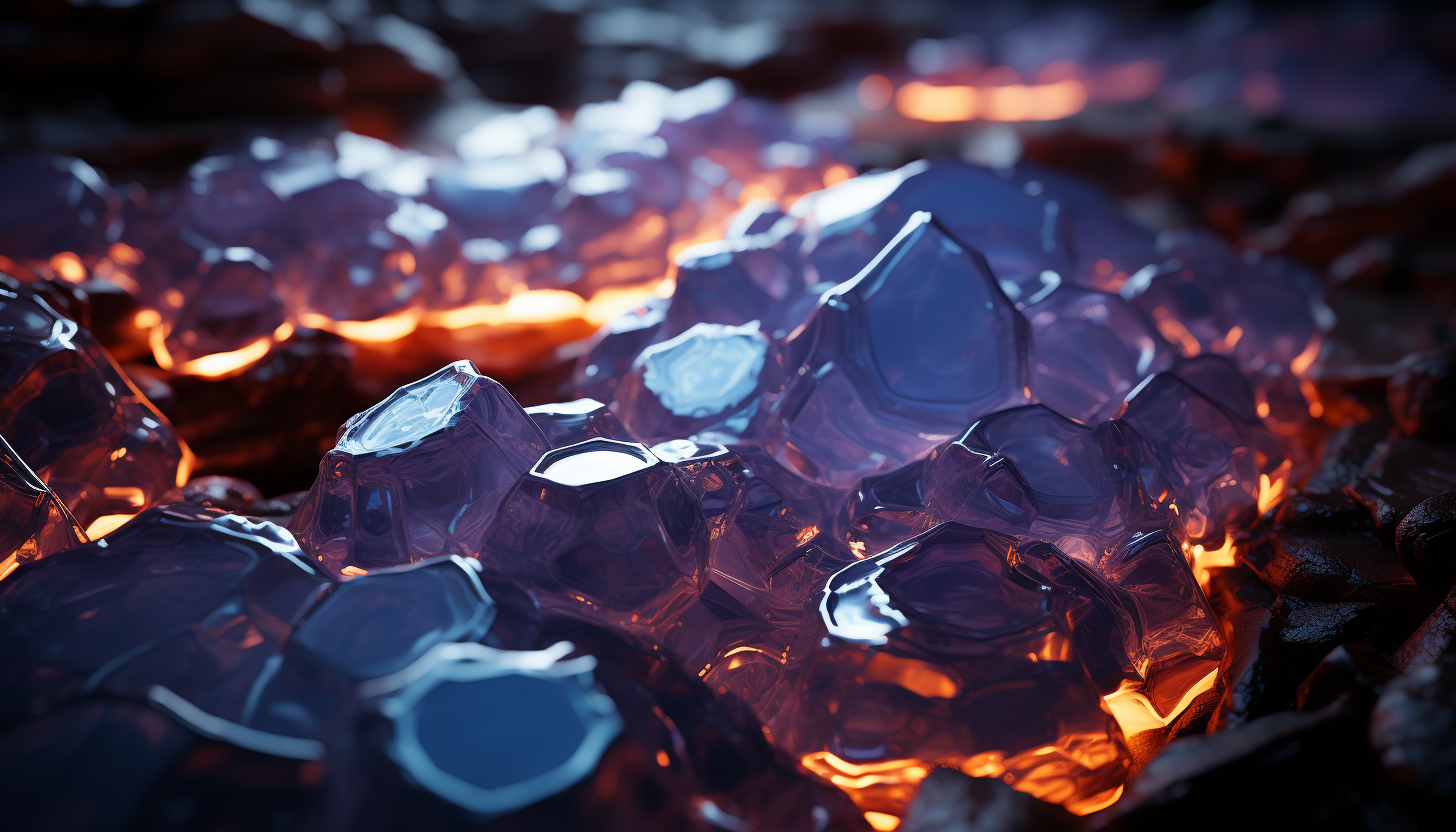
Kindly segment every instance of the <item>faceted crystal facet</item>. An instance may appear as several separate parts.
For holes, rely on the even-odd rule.
[[[753,323],[741,326],[699,323],[676,337],[644,349],[616,390],[616,407],[630,431],[647,441],[656,441],[708,431],[725,435],[737,435],[746,431],[757,408],[756,395],[764,385],[763,377],[771,348],[769,342]]]
[[[290,525],[306,551],[334,570],[398,565],[439,555],[472,552],[508,491],[547,449],[547,443],[541,432],[502,386],[478,373],[468,361],[451,364],[428,378],[401,388],[380,404],[350,419],[341,429],[337,443],[320,464],[320,476]]]
[[[1031,389],[1038,400],[1063,415],[1090,424],[1115,416],[1127,394],[1147,375],[1169,369],[1175,355],[1149,319],[1117,295],[1065,285],[1025,309],[1034,342]]]
[[[169,423],[134,386],[92,337],[21,283],[0,278],[0,323],[9,333],[0,345],[0,419],[12,448],[67,505],[84,529],[103,517],[121,519],[135,514],[187,478],[188,452]],[[109,520],[102,525],[112,529],[118,524]]]
[[[913,216],[901,232],[859,276],[827,293],[807,326],[785,348],[803,357],[775,410],[778,420],[768,438],[777,457],[805,475],[835,487],[846,487],[862,475],[904,464],[960,430],[980,415],[1025,401],[1028,394],[1026,322],[1002,293],[980,257],[954,240],[926,213]]]
[[[545,436],[549,445],[553,449],[575,444],[594,438],[602,438],[629,441],[633,438],[617,417],[602,402],[589,398],[582,398],[570,402],[546,404],[526,408],[526,412]]]
[[[60,702],[100,689],[120,695],[161,697],[175,711],[190,715],[195,709],[232,722],[241,722],[253,681],[290,631],[330,582],[306,563],[291,536],[284,529],[216,511],[175,506],[149,510],[106,538],[18,569],[0,590],[0,615],[4,620],[0,665],[4,691],[0,712]]]
[[[1105,709],[1055,611],[1051,591],[1015,568],[1019,548],[1008,538],[957,524],[944,524],[876,557],[847,565],[828,582],[820,606],[828,644],[806,665],[795,706],[768,718],[770,730],[784,744],[824,765],[838,762],[889,770],[895,766],[945,764],[1001,778],[1038,796],[1077,808],[1106,803],[1125,779],[1129,766],[1120,730]]]
[[[87,538],[66,506],[32,470],[4,438],[0,435],[0,522],[4,522],[0,534],[0,580],[18,564],[81,545]]]
[[[390,755],[424,787],[449,802],[480,815],[500,814],[524,807],[564,790],[592,772],[623,725],[612,699],[596,686],[591,672],[596,662],[590,657],[562,658],[571,645],[543,651],[500,651],[478,644],[449,644],[427,653],[405,672],[368,684],[367,692],[384,697],[377,707],[391,720]],[[471,749],[496,748],[496,753],[480,754]]]
[[[643,632],[656,632],[701,593],[708,576],[708,526],[681,474],[640,444],[603,439],[593,439],[546,453],[505,499],[492,524],[476,534],[473,542],[485,568],[522,582],[538,595],[542,608]]]
[[[1130,436],[1144,489],[1162,503],[1178,505],[1177,519],[1188,540],[1213,542],[1216,547],[1222,541],[1227,525],[1241,515],[1253,512],[1258,505],[1261,473],[1278,467],[1259,439],[1264,428],[1243,421],[1173,373],[1160,373],[1149,378],[1129,399],[1125,410],[1116,422],[1131,428]]]

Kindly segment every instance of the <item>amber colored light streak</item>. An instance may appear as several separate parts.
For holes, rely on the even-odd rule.
[[[890,814],[872,811],[867,811],[863,813],[866,820],[871,827],[878,832],[890,832],[898,827],[901,822],[900,818]]]
[[[113,514],[100,517],[93,521],[86,529],[87,537],[93,540],[107,535],[119,528],[135,516],[135,514]]]
[[[1072,77],[1055,82],[1042,84],[1017,84],[977,87],[965,85],[934,85],[921,81],[911,81],[902,86],[895,96],[896,109],[905,117],[928,122],[962,122],[976,118],[999,122],[1044,121],[1067,118],[1081,111],[1087,103],[1087,90],[1082,82]]]
[[[49,263],[50,267],[61,279],[73,284],[83,283],[87,277],[87,271],[85,266],[76,254],[69,252],[62,252],[51,257]]]

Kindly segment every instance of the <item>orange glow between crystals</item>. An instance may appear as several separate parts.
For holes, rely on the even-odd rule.
[[[1053,82],[1040,84],[1011,84],[996,86],[934,85],[921,81],[909,81],[895,95],[895,105],[900,114],[913,119],[930,122],[961,122],[978,118],[989,121],[1005,122],[1058,120],[1070,117],[1084,109],[1088,99],[1086,86],[1074,77]]]
[[[864,816],[869,825],[877,832],[890,832],[898,827],[901,823],[901,819],[893,815],[885,813],[872,811],[866,811]]]
[[[49,264],[52,270],[62,279],[70,283],[77,284],[84,282],[87,277],[86,267],[78,256],[70,252],[62,252],[51,257]]]
[[[107,535],[119,528],[135,516],[135,514],[114,514],[100,517],[91,523],[86,530],[87,537],[93,540]]]

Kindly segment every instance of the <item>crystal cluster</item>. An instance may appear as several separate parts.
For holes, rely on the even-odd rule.
[[[1149,743],[1213,682],[1225,647],[1188,553],[1217,545],[1264,510],[1270,489],[1294,469],[1276,436],[1320,326],[1302,274],[1282,263],[1246,263],[1204,238],[1157,240],[1122,219],[1105,196],[1048,174],[939,161],[861,177],[810,195],[786,213],[765,202],[741,213],[724,239],[682,252],[673,293],[607,325],[575,368],[576,401],[527,408],[465,360],[400,389],[344,424],[288,528],[180,503],[146,512],[112,536],[21,568],[0,587],[0,708],[35,712],[88,749],[145,735],[143,702],[229,749],[245,749],[283,767],[326,761],[326,786],[304,789],[307,812],[336,826],[386,827],[404,817],[439,826],[509,814],[523,827],[611,823],[820,830],[863,823],[842,796],[794,768],[795,763],[849,792],[861,812],[898,814],[930,767],[952,766],[1085,813],[1115,801],[1132,765],[1129,740]],[[428,200],[472,207],[471,222],[541,236],[514,206],[555,200],[549,187],[520,180],[504,202],[467,199],[434,179]],[[170,734],[146,764],[164,783],[191,776],[178,762],[199,741]],[[580,190],[560,210],[593,223],[613,201]],[[635,176],[630,194],[653,194],[656,166],[636,157],[612,162]],[[673,148],[692,146],[691,114],[655,123]],[[621,255],[575,247],[561,255],[592,274]],[[244,199],[212,217],[223,225],[256,206]],[[257,265],[252,255],[228,248],[214,264]],[[23,729],[0,738],[20,750],[37,741]],[[243,775],[224,769],[219,787],[237,795]]]
[[[27,502],[43,513],[47,504],[62,515],[58,528],[111,529],[188,479],[189,452],[169,423],[120,370],[91,334],[56,309],[56,298],[48,298],[44,284],[22,281],[0,273],[0,425],[6,441],[6,500],[15,502],[14,512]],[[34,546],[0,551],[0,574],[14,562],[10,558],[28,559],[54,550],[44,534]]]
[[[840,128],[794,124],[779,107],[740,96],[730,81],[716,79],[677,93],[647,81],[629,85],[619,100],[583,107],[568,121],[543,106],[487,118],[458,139],[458,156],[429,156],[351,133],[294,145],[264,136],[197,162],[175,188],[152,193],[133,186],[122,200],[97,172],[78,161],[47,157],[8,157],[0,165],[0,190],[8,214],[0,216],[0,252],[75,283],[94,275],[135,295],[155,358],[165,369],[202,376],[220,375],[260,359],[300,327],[333,330],[368,345],[420,331],[417,348],[429,354],[467,352],[494,370],[516,374],[530,369],[562,342],[583,338],[622,307],[621,293],[641,299],[670,273],[672,252],[715,231],[743,201],[788,199],[821,187],[841,144]],[[492,330],[522,320],[539,328],[535,335]]]

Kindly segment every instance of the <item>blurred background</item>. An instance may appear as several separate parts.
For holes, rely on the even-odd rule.
[[[1319,382],[1340,389],[1327,400],[1359,410],[1347,391],[1383,385],[1398,358],[1451,340],[1456,302],[1456,246],[1448,233],[1456,208],[1456,9],[1386,3],[958,3],[935,0],[660,2],[626,0],[8,0],[0,12],[0,153],[41,151],[80,158],[102,173],[129,206],[199,174],[194,164],[268,135],[294,148],[344,135],[374,138],[435,158],[466,155],[491,117],[545,106],[553,123],[569,124],[577,107],[660,86],[676,91],[719,77],[785,115],[797,136],[831,137],[820,144],[767,143],[759,167],[812,169],[815,184],[924,157],[958,157],[997,167],[1030,160],[1082,176],[1114,192],[1137,219],[1158,230],[1205,225],[1243,249],[1290,255],[1326,276],[1340,324],[1320,359]],[[380,392],[350,382],[358,345],[302,323],[241,380],[162,372],[141,334],[108,327],[149,311],[92,283],[96,263],[84,257],[28,264],[92,289],[92,326],[199,451],[202,471],[251,475],[268,494],[305,487],[337,424]],[[503,375],[526,405],[560,397],[572,353]],[[262,414],[300,388],[337,391],[244,425],[201,418],[218,410]],[[26,195],[0,182],[0,218]],[[811,145],[834,163],[803,164],[790,157]],[[248,462],[229,454],[241,435],[257,439]]]

